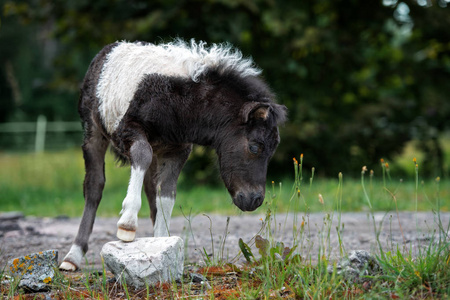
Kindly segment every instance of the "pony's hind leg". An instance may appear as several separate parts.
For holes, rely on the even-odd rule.
[[[104,165],[104,158],[109,143],[107,139],[102,136],[99,132],[90,132],[90,135],[85,137],[84,143],[82,147],[86,171],[83,188],[85,203],[83,215],[79,226],[78,233],[72,246],[69,252],[65,257],[59,269],[70,271],[74,271],[80,267],[84,255],[88,249],[88,241],[93,228],[96,212],[102,196],[103,189],[105,184]]]
[[[158,179],[157,172],[157,157],[154,155],[150,166],[145,175],[144,182],[144,189],[150,208],[150,217],[154,226],[156,218],[156,211],[157,213],[156,206],[157,184]]]
[[[150,180],[152,174],[147,174],[146,177],[150,186],[145,189],[151,210],[151,215],[154,227],[154,236],[156,237],[169,236],[170,222],[171,216],[175,201],[177,181],[180,173],[192,149],[192,145],[188,144],[183,144],[185,145],[172,146],[163,153],[158,153],[157,159],[156,178]],[[149,173],[154,168],[150,168]]]

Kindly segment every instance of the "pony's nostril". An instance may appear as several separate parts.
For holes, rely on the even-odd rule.
[[[255,209],[259,207],[262,203],[264,199],[264,198],[261,193],[251,193],[251,195],[250,197],[253,209]]]
[[[244,194],[240,192],[236,195],[234,202],[241,210],[245,211],[246,210],[244,206],[245,206],[246,198]]]
[[[237,198],[238,202],[241,204],[243,204],[245,201],[245,195],[242,193],[238,193]]]

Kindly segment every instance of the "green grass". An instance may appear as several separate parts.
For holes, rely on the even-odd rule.
[[[55,217],[59,215],[66,215],[72,217],[81,216],[84,204],[82,193],[82,184],[84,176],[84,164],[81,151],[73,149],[59,152],[36,154],[10,154],[0,153],[0,211],[21,211],[28,215]],[[419,189],[416,194],[416,183],[414,179],[403,180],[395,177],[395,170],[391,171],[390,178],[385,174],[383,182],[382,167],[374,172],[374,176],[367,179],[367,191],[373,200],[373,210],[384,211],[395,209],[394,195],[397,202],[398,210],[416,211],[416,196],[418,210],[427,210],[434,203],[435,179],[418,179]],[[314,212],[334,209],[334,202],[339,181],[338,176],[334,179],[311,178],[311,172],[302,169],[300,197],[303,201],[294,205],[290,196],[299,192],[293,193],[294,183],[293,179],[283,180],[268,177],[267,198],[276,193],[280,200],[277,204],[279,212],[292,211],[298,212],[307,211]],[[224,186],[214,188],[202,185],[189,188],[179,188],[173,215],[181,215],[181,208],[184,212],[201,213],[240,214],[239,210],[234,206]],[[106,186],[98,212],[99,216],[107,217],[118,216],[127,188],[129,177],[129,167],[116,167],[113,156],[108,153],[106,160]],[[359,180],[348,178],[343,174],[341,211],[367,211],[368,206],[362,192],[362,187]],[[450,183],[448,179],[441,179],[440,186],[442,199],[450,199]],[[147,202],[143,196],[143,205],[139,217],[148,217],[149,213]],[[450,201],[443,201],[441,211],[450,211]],[[323,196],[324,204],[319,203],[319,193]],[[414,164],[410,158],[411,169],[414,173]],[[260,209],[255,213],[263,213]]]
[[[364,298],[384,299],[393,298],[431,299],[438,298],[447,299],[450,295],[450,238],[449,234],[450,224],[443,224],[440,217],[442,201],[448,203],[448,195],[442,198],[440,178],[436,178],[434,185],[434,203],[429,203],[432,208],[438,228],[435,232],[426,234],[429,241],[428,245],[423,248],[418,247],[418,254],[413,256],[407,247],[403,248],[400,244],[387,248],[382,246],[379,239],[379,229],[374,218],[376,203],[376,192],[387,193],[397,202],[397,212],[400,205],[396,196],[402,187],[395,187],[395,193],[386,185],[374,187],[372,175],[367,176],[368,170],[362,167],[360,182],[362,196],[367,203],[369,212],[373,220],[374,235],[380,250],[374,254],[381,267],[381,271],[366,278],[361,276],[359,280],[352,280],[337,274],[335,267],[332,273],[328,272],[328,268],[333,266],[333,262],[329,260],[329,256],[325,255],[327,249],[320,249],[317,258],[317,264],[313,266],[307,263],[312,259],[307,257],[300,259],[290,253],[298,246],[303,244],[304,240],[299,240],[294,244],[293,249],[285,248],[283,244],[273,240],[270,228],[266,229],[266,236],[270,237],[263,243],[255,243],[262,257],[257,260],[253,259],[246,259],[256,264],[256,277],[262,284],[256,293],[261,299],[278,298],[283,294],[282,290],[288,290],[290,296],[297,298],[326,299],[337,298],[355,299]],[[305,185],[301,182],[302,173],[301,166],[295,162],[295,172],[297,196],[294,189],[291,199],[296,199],[301,202],[302,194],[297,192]],[[336,196],[333,202],[337,209],[338,219],[341,212],[341,202],[344,198],[345,185],[341,179],[336,190]],[[419,206],[419,169],[417,164],[415,170],[414,199],[416,210]],[[339,236],[340,224],[335,228],[331,228],[331,224],[324,218],[323,231],[326,239],[330,239],[330,230],[336,230]],[[270,211],[276,209],[275,205],[280,199],[274,197],[268,201],[269,207],[266,222],[270,225],[272,221]],[[333,248],[345,249],[340,239],[338,245],[332,245]],[[300,237],[303,233],[303,223],[293,225],[300,229]],[[255,295],[255,288],[245,292],[246,296]],[[288,257],[280,259],[280,254],[284,254],[289,251]],[[245,248],[241,247],[243,254],[247,253]],[[345,256],[346,252],[341,250],[341,256]]]
[[[83,210],[84,202],[82,191],[82,185],[84,177],[84,164],[81,151],[75,150],[67,150],[68,151],[36,154],[0,154],[0,192],[1,198],[0,211],[11,211],[16,210],[23,211],[26,215],[45,216],[51,216],[66,215],[72,217],[81,216]],[[174,215],[181,215],[181,211],[177,206],[182,205],[184,211],[188,211],[192,208],[195,212],[211,212],[232,213],[238,211],[233,206],[230,198],[225,188],[212,188],[200,185],[194,189],[186,190],[180,189],[177,196],[182,199],[174,210]],[[108,153],[106,157],[106,185],[98,212],[98,216],[117,216],[121,209],[122,202],[126,194],[129,177],[129,167],[118,167],[112,155]],[[149,217],[149,208],[145,197],[143,194],[143,206],[140,212],[140,217]]]

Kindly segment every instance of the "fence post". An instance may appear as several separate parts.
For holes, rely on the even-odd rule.
[[[36,153],[43,152],[45,147],[45,143],[46,129],[47,121],[45,116],[43,115],[39,115],[37,119],[36,128],[35,147],[35,151]]]

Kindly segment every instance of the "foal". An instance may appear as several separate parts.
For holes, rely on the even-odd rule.
[[[131,174],[128,189],[117,226],[117,237],[125,242],[134,240],[138,221],[137,215],[141,205],[141,191],[143,186],[149,203],[155,236],[168,236],[170,219],[175,200],[177,178],[191,151],[193,143],[213,147],[218,155],[221,176],[235,204],[243,211],[253,211],[264,201],[267,166],[279,142],[278,125],[284,122],[286,117],[286,107],[275,103],[274,96],[260,76],[261,71],[255,67],[251,59],[243,58],[241,52],[225,44],[217,44],[207,47],[205,43],[193,41],[189,44],[178,40],[171,43],[158,45],[140,42],[133,43],[119,42],[107,46],[99,52],[90,65],[81,88],[79,110],[85,134],[82,148],[86,169],[84,188],[85,205],[83,215],[75,241],[60,267],[64,270],[75,270],[80,267],[83,256],[88,249],[88,240],[92,230],[97,209],[101,199],[105,182],[104,167],[104,156],[109,144],[120,160],[131,163]]]

